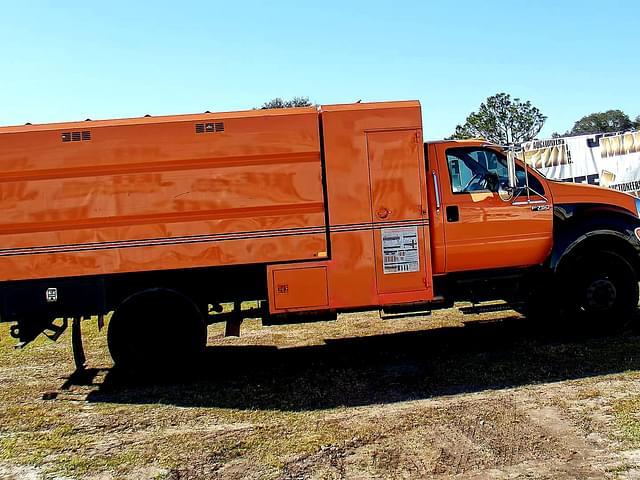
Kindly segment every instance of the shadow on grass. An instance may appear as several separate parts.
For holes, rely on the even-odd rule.
[[[495,322],[485,323],[472,322],[461,328],[445,328],[375,336],[327,340],[325,345],[285,348],[255,346],[209,347],[199,369],[182,376],[155,374],[132,378],[114,369],[108,372],[102,384],[88,396],[87,401],[142,404],[157,403],[186,406],[295,411],[386,403],[444,395],[579,378],[640,369],[640,337],[629,334],[600,337],[565,337],[541,331],[522,318],[508,317]]]

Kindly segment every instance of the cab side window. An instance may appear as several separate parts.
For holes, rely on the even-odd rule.
[[[475,147],[450,148],[446,152],[452,193],[469,193],[478,191],[497,192],[500,185],[508,185],[507,161],[505,156],[493,150]],[[535,176],[528,174],[529,187],[537,194],[544,195],[544,190],[541,184]],[[523,166],[517,165],[516,169],[517,185],[522,188],[526,187],[525,172]]]
[[[499,160],[498,154],[492,150],[473,148],[453,148],[446,151],[452,191],[455,193],[467,193],[477,191],[488,191],[497,192],[501,178],[507,179],[506,163],[503,165]]]

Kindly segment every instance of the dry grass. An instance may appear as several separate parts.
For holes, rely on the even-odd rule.
[[[519,318],[502,313],[474,317],[476,321],[465,326],[459,313],[445,310],[427,318],[382,321],[373,313],[345,315],[336,322],[261,328],[257,320],[244,322],[241,339],[224,338],[222,325],[209,327],[209,348],[202,369],[180,378],[127,379],[112,371],[105,338],[91,321],[85,323],[85,343],[94,378],[86,385],[64,385],[73,369],[67,333],[57,344],[41,338],[23,351],[13,351],[7,325],[0,325],[0,461],[5,465],[34,466],[45,476],[63,475],[72,478],[337,478],[361,475],[373,478],[449,475],[492,468],[507,469],[532,461],[552,465],[568,455],[564,438],[529,412],[552,408],[586,418],[596,404],[615,412],[603,435],[613,443],[623,437],[627,449],[639,443],[640,392],[628,387],[637,380],[640,364],[633,355],[640,342],[635,336],[571,339],[542,336]],[[628,462],[602,466],[601,471],[613,475],[628,470]],[[589,434],[573,421],[571,435]],[[627,395],[615,396],[626,387]]]
[[[640,394],[629,398],[620,399],[614,402],[613,409],[620,432],[621,437],[631,448],[640,448]]]

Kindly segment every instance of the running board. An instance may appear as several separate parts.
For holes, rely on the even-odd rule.
[[[424,316],[430,316],[432,312],[431,310],[417,311],[405,312],[389,313],[385,312],[382,308],[379,312],[380,318],[383,320],[391,320],[395,319],[415,317]]]
[[[391,305],[387,305],[381,308],[379,311],[380,318],[384,320],[410,317],[425,316],[431,315],[433,307],[440,308],[445,301],[443,297],[437,296],[432,301],[426,302],[420,302],[404,304]]]
[[[475,305],[468,307],[461,307],[457,309],[466,315],[471,314],[476,314],[496,312],[502,311],[511,310],[518,306],[518,304],[495,304],[491,305]]]

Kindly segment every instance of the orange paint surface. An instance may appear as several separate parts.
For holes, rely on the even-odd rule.
[[[257,111],[73,123],[0,128],[0,206],[4,214],[0,224],[0,281],[251,263],[264,263],[316,258],[317,251],[327,251],[318,115],[314,108],[269,111]]]
[[[324,138],[324,145],[330,237],[330,259],[319,263],[297,264],[296,268],[326,266],[329,308],[337,310],[398,303],[426,301],[433,298],[427,202],[420,105],[417,101],[323,106],[321,110]],[[417,235],[418,271],[384,274],[382,234],[394,228],[415,229]],[[306,307],[279,308],[274,301],[270,301],[270,312],[275,314],[301,310],[315,310],[313,285],[308,285],[309,296]],[[272,280],[272,272],[290,269],[294,264],[269,266],[270,293],[278,289]]]
[[[483,142],[464,141],[466,142],[439,142],[432,146],[430,157],[431,166],[437,173],[440,183],[441,207],[433,219],[438,228],[435,232],[434,262],[439,272],[454,272],[509,267],[519,267],[542,264],[550,253],[553,243],[553,212],[551,200],[544,202],[548,207],[546,210],[534,211],[529,204],[520,204],[516,201],[502,201],[496,192],[483,191],[475,193],[454,193],[446,158],[447,149],[461,146],[472,147],[482,147],[487,144]],[[460,218],[456,221],[449,221],[446,210],[451,208],[457,209]]]
[[[549,188],[553,197],[554,203],[599,203],[612,205],[616,205],[635,214],[635,197],[629,194],[606,188],[598,187],[590,185],[549,181]]]

